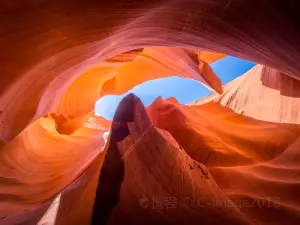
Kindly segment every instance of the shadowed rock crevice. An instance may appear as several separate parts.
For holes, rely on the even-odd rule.
[[[96,195],[95,203],[93,211],[92,225],[99,225],[106,224],[108,218],[116,204],[119,202],[119,194],[121,185],[124,178],[124,163],[121,157],[117,144],[120,140],[121,141],[126,138],[130,133],[128,128],[127,123],[134,121],[134,108],[136,101],[136,97],[132,95],[129,95],[122,100],[119,105],[114,116],[113,122],[112,124],[110,140],[104,162],[100,173]]]
[[[100,173],[98,185],[96,193],[96,198],[94,207],[93,212],[92,225],[96,225],[105,224],[112,211],[115,206],[119,201],[119,194],[120,190],[124,177],[124,163],[122,157],[122,152],[121,154],[118,147],[118,143],[125,139],[130,133],[127,123],[134,122],[135,120],[135,112],[142,112],[146,115],[145,109],[139,111],[137,108],[142,105],[141,101],[133,94],[129,94],[121,101],[115,113],[113,121],[111,130],[110,139],[105,159]]]
[[[121,159],[121,156],[115,143],[110,143],[107,152],[103,166],[102,166],[99,178],[94,207],[93,210],[92,225],[101,225],[106,224],[108,218],[116,204],[118,204],[119,200],[119,193],[122,182],[124,178],[124,163]]]

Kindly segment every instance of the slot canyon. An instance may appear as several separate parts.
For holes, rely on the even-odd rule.
[[[244,225],[248,224],[269,225],[300,225],[300,23],[299,17],[300,5],[296,0],[277,1],[271,0],[27,0],[17,1],[0,0],[0,225],[76,225],[163,224]],[[182,104],[175,98],[158,97],[146,107],[139,97],[132,93],[126,95],[119,103],[111,121],[95,113],[95,104],[101,97],[109,95],[122,95],[142,82],[175,76],[191,79],[204,85],[212,93],[187,104]],[[224,85],[212,68],[212,64],[229,56],[233,56],[256,63],[251,69]]]

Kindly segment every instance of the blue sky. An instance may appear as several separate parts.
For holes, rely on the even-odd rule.
[[[187,79],[178,77],[174,73],[174,77],[164,78],[148,81],[136,86],[131,90],[124,94],[119,96],[113,95],[108,95],[103,97],[99,99],[95,105],[95,110],[97,115],[102,116],[107,119],[112,119],[115,111],[121,99],[129,93],[133,93],[141,99],[145,106],[150,105],[158,96],[162,96],[165,99],[171,97],[175,97],[180,103],[185,104],[189,103],[200,98],[208,95],[210,91],[200,83],[194,80]],[[227,56],[211,64],[211,66],[215,73],[219,76],[222,81],[222,84],[225,84],[246,72],[255,65],[255,63],[244,60],[231,56]]]

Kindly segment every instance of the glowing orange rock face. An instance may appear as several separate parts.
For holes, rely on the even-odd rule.
[[[209,167],[224,166],[237,166],[254,164],[269,161],[278,156],[292,143],[297,139],[300,133],[300,127],[296,125],[292,125],[273,123],[269,123],[244,116],[235,113],[230,109],[221,106],[217,103],[208,103],[204,105],[194,106],[186,106],[157,99],[148,109],[149,115],[155,126],[169,132],[193,159]],[[170,120],[176,122],[170,124]]]
[[[251,1],[199,1],[195,0],[165,1],[83,1],[39,1],[29,0],[21,2],[1,1],[0,6],[0,179],[0,224],[100,224],[104,222],[111,224],[171,223],[190,224],[192,219],[207,224],[277,224],[298,224],[300,220],[298,191],[299,167],[299,113],[300,35],[297,6],[293,1],[280,2],[255,0]],[[174,75],[194,79],[217,92],[188,106],[182,106],[173,99],[165,101],[158,99],[147,110],[149,119],[141,105],[136,108],[132,101],[139,102],[133,95],[119,109],[111,130],[111,121],[107,121],[94,115],[94,104],[98,98],[106,94],[120,94],[145,81]],[[260,63],[242,76],[222,87],[219,79],[208,65],[226,55],[233,55]],[[181,203],[192,196],[194,201],[189,206],[183,205],[158,211],[151,206],[140,205],[142,200],[150,201],[151,197],[170,198]],[[216,201],[223,205],[216,207]]]
[[[93,114],[94,106],[97,100],[105,94],[121,94],[131,89],[136,85],[148,80],[171,76],[177,74],[182,77],[190,78],[194,79],[215,90],[219,93],[222,93],[222,87],[221,82],[207,63],[197,58],[197,52],[182,49],[172,48],[152,48],[126,53],[108,60],[98,66],[93,68],[77,78],[64,94],[52,116],[56,122],[58,132],[65,134],[73,133],[77,129],[82,126],[85,121]],[[210,53],[208,57],[223,57],[223,55]],[[205,57],[205,53],[201,54]]]

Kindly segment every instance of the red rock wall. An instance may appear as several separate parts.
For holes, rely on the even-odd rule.
[[[117,152],[139,139],[130,133],[127,145],[122,143],[112,150],[103,150],[107,133],[110,129],[110,122],[94,116],[93,107],[99,97],[109,93],[121,94],[138,84],[147,80],[176,75],[197,80],[217,92],[222,93],[220,82],[209,66],[213,61],[231,54],[260,64],[241,77],[225,86],[223,95],[214,95],[200,101],[201,106],[181,106],[173,101],[157,103],[147,109],[152,122],[143,117],[129,125],[133,134],[138,135],[143,131],[138,127],[146,121],[150,122],[153,132],[147,138],[141,137],[141,142],[129,156],[120,163],[126,166],[124,182],[114,211],[106,214],[109,224],[118,224],[121,217],[133,224],[145,219],[150,222],[189,223],[188,217],[203,221],[207,224],[221,224],[220,219],[231,224],[246,224],[254,221],[260,224],[299,224],[298,185],[298,122],[298,96],[300,45],[300,27],[298,23],[299,8],[296,1],[246,0],[237,1],[187,0],[152,0],[140,1],[114,0],[106,1],[67,0],[59,1],[38,0],[11,1],[0,1],[0,211],[0,224],[90,224],[97,211],[92,212],[97,186],[106,184],[97,181],[102,163],[110,165],[104,158],[107,151]],[[256,205],[238,210],[236,205],[222,213],[211,207],[202,214],[195,213],[192,208],[177,208],[175,217],[173,211],[167,210],[165,214],[136,208],[141,194],[165,196],[166,188],[186,186],[187,192],[174,188],[170,194],[182,198],[187,193],[196,196],[219,197],[223,200],[241,201],[250,200]],[[208,166],[210,180],[201,180],[201,168],[190,171],[195,162],[191,157]],[[260,207],[257,200],[269,198],[272,207]],[[177,179],[172,169],[180,171],[186,180]],[[203,193],[190,188],[206,185]],[[134,221],[134,212],[139,212],[141,217]],[[156,169],[154,173],[150,168],[145,172],[145,164]],[[128,199],[133,208],[126,210]],[[158,147],[154,149],[153,140],[157,140]],[[179,150],[178,143],[183,146],[184,151]],[[141,179],[143,173],[149,180]],[[149,190],[151,183],[155,188]],[[145,154],[141,150],[149,150]],[[186,152],[191,156],[183,156]]]
[[[269,67],[260,65],[257,65],[245,74],[229,83],[224,86],[224,93],[221,95],[217,95],[213,94],[205,98],[199,100],[193,103],[199,105],[209,102],[218,102],[223,105],[232,109],[237,113],[245,115],[261,120],[275,122],[298,124],[300,123],[300,116],[299,112],[300,104],[300,82],[297,80]]]

